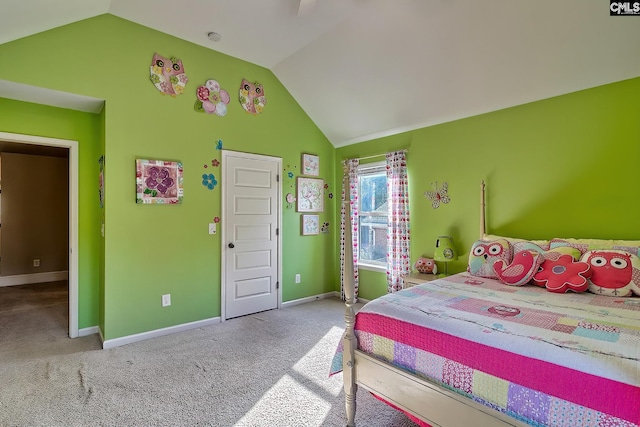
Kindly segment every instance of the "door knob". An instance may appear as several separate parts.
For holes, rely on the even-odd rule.
[[[232,243],[229,243],[228,246],[229,248],[233,248],[236,246]]]

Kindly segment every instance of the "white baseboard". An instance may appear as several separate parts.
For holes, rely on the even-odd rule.
[[[303,304],[314,301],[327,298],[336,297],[340,298],[340,293],[334,291],[326,293],[303,298],[289,301],[282,303],[282,308],[291,307],[297,305]]]
[[[68,280],[69,276],[68,271],[58,271],[54,272],[48,272],[28,274],[5,276],[0,276],[0,287],[39,283],[59,281],[64,280]]]
[[[81,337],[87,335],[94,333],[98,333],[102,342],[103,349],[107,349],[166,335],[212,325],[220,323],[220,317],[216,317],[199,321],[182,324],[160,329],[122,337],[106,340],[104,338],[101,330],[97,326],[83,329],[79,332]],[[322,299],[335,297],[340,298],[340,293],[334,291],[323,294],[303,298],[282,303],[282,308],[289,307]]]
[[[220,323],[220,317],[208,319],[187,323],[141,333],[117,338],[106,340],[103,339],[102,333],[100,333],[103,349],[107,349],[145,340],[175,333],[212,325]]]
[[[100,334],[100,330],[98,326],[92,326],[94,327],[90,327],[79,329],[78,334],[79,337],[90,336],[88,335],[96,334]]]

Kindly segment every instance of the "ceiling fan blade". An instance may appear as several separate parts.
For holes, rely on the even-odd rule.
[[[300,0],[299,5],[297,16],[300,17],[306,16],[310,14],[314,9],[316,4],[316,0]]]

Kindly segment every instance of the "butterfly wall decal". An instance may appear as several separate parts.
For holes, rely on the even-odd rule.
[[[447,182],[443,182],[439,190],[438,188],[438,184],[436,180],[435,185],[432,182],[432,185],[435,189],[435,191],[426,191],[425,195],[431,202],[433,208],[436,209],[442,204],[446,204],[450,202],[450,198],[447,194],[448,186]]]

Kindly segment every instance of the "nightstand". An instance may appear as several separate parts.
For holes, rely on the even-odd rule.
[[[412,273],[401,277],[404,283],[404,289],[406,289],[422,283],[429,282],[437,279],[439,275],[433,274]]]

